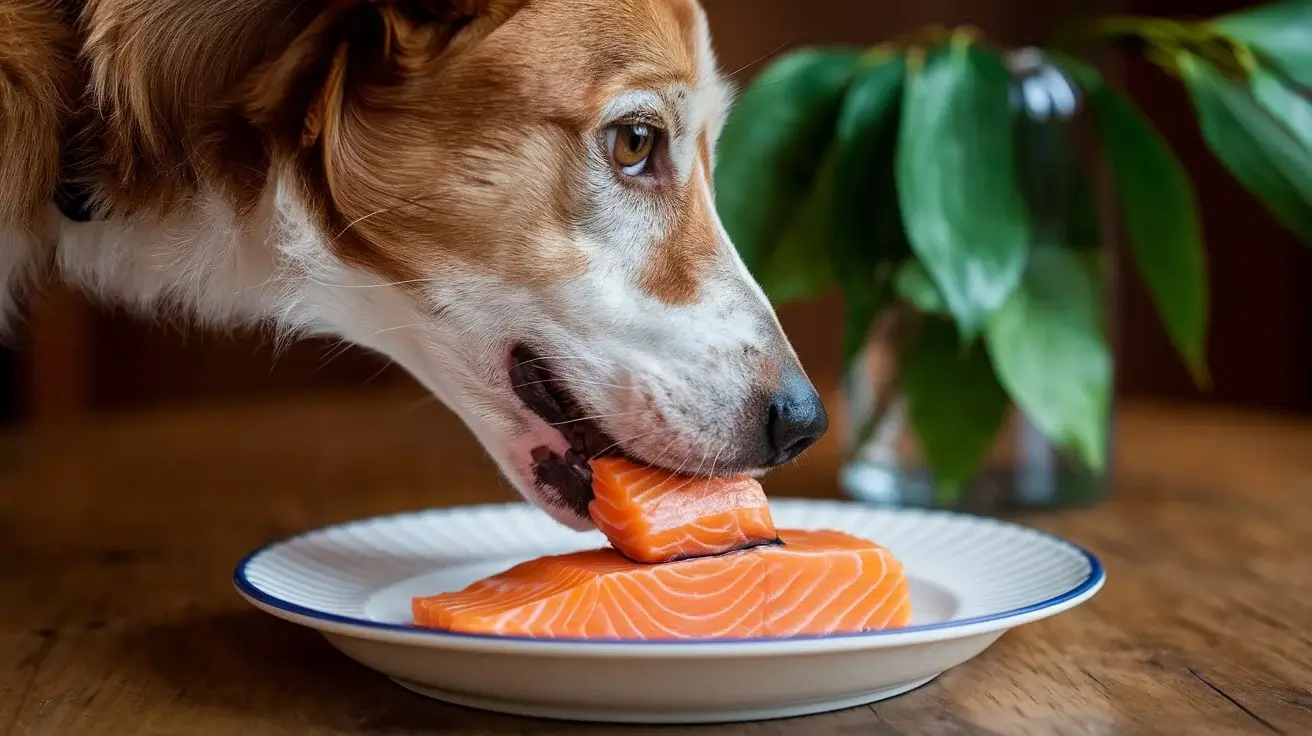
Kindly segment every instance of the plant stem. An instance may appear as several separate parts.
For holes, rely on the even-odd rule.
[[[1091,39],[1112,39],[1126,37],[1138,37],[1156,45],[1175,45],[1204,42],[1212,37],[1209,30],[1196,24],[1168,19],[1133,16],[1110,16],[1089,23],[1084,34]]]
[[[1236,78],[1245,78],[1254,63],[1251,52],[1217,33],[1209,24],[1169,19],[1123,15],[1111,16],[1093,21],[1066,33],[1057,42],[1059,46],[1082,42],[1109,42],[1139,54],[1171,76],[1178,77],[1179,73],[1176,60],[1182,51],[1187,51],[1203,58],[1226,74]]]
[[[870,416],[859,427],[853,439],[849,459],[857,454],[874,436],[892,408],[899,393],[898,367],[901,353],[919,316],[915,311],[906,305],[898,303],[887,311],[885,324],[876,326],[867,344],[886,344],[894,354],[890,363],[892,372],[885,384],[881,393],[875,397]],[[857,368],[862,366],[858,361]]]
[[[988,35],[977,26],[967,24],[951,27],[935,24],[921,27],[897,36],[871,49],[872,54],[877,49],[899,49],[909,54],[918,50],[923,57],[924,49],[926,49],[950,43],[954,45],[974,45],[988,42]]]
[[[887,43],[904,48],[934,46],[943,43],[950,38],[952,31],[945,26],[935,24],[921,27],[895,37]]]

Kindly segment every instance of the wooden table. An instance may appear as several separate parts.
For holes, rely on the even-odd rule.
[[[443,410],[406,395],[364,392],[257,406],[235,406],[118,417],[0,438],[0,734],[419,734],[595,734],[621,730],[497,716],[427,701],[346,660],[315,634],[250,609],[229,585],[232,566],[249,548],[317,525],[396,510],[513,498],[474,442]],[[1089,605],[1006,635],[986,653],[916,692],[874,706],[811,718],[723,727],[624,730],[633,733],[776,734],[1184,734],[1312,734],[1312,423],[1236,413],[1134,406],[1119,418],[1119,474],[1113,501],[1092,509],[1022,519],[1091,547],[1106,561],[1110,583]],[[832,439],[769,482],[778,495],[832,495],[835,451]]]

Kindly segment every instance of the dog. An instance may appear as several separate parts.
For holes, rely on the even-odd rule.
[[[521,494],[567,527],[587,530],[591,458],[612,454],[687,475],[761,474],[793,459],[828,429],[826,410],[765,297],[737,253],[714,208],[714,149],[733,97],[718,67],[703,9],[689,0],[0,0],[0,293],[11,314],[30,285],[53,277],[148,316],[179,312],[212,326],[266,324],[281,336],[330,335],[378,352],[400,365],[461,418]]]

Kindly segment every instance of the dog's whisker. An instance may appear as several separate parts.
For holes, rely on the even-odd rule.
[[[405,407],[403,411],[414,411],[431,405],[436,403],[440,403],[440,399],[435,395],[430,394],[421,398],[408,403]]]
[[[405,329],[420,328],[431,326],[433,322],[420,322],[401,325],[380,329],[371,334],[372,336]]]
[[[683,461],[679,466],[670,476],[660,483],[653,487],[652,491],[659,489],[672,479],[681,478],[684,469],[687,465],[691,455],[686,455]],[[680,485],[675,490],[684,487],[684,485]]]
[[[548,423],[548,426],[561,426],[579,422],[588,421],[598,419],[630,416],[645,413],[641,411],[634,411],[632,412],[626,412],[611,414],[604,414],[592,415],[558,422]]]
[[[659,467],[663,467],[663,461],[668,455],[670,450],[678,440],[677,436],[671,438],[670,442],[651,460],[651,464]]]
[[[353,227],[360,223],[376,216],[398,211],[404,207],[409,206],[417,206],[424,207],[420,199],[414,199],[402,197],[395,195],[383,193],[386,196],[390,196],[400,200],[401,204],[390,207],[381,208],[357,218],[346,224],[329,242],[330,245],[335,243]]]
[[[628,445],[637,440],[659,433],[663,429],[658,429],[627,438],[627,439],[615,442],[599,451],[588,459],[595,460],[603,456],[611,450],[622,445]]]
[[[351,221],[329,240],[329,245],[334,244],[342,237],[353,227],[358,224],[375,216],[400,209],[397,207],[385,208],[379,209],[357,218]]]
[[[701,459],[698,464],[696,470],[689,474],[685,482],[678,487],[675,492],[682,490],[695,482],[699,478],[703,477],[701,472],[707,460],[711,454],[707,451],[701,454]]]
[[[317,285],[332,288],[355,289],[366,289],[381,288],[419,283],[431,283],[439,281],[435,278],[420,278],[373,284],[337,284],[326,282],[307,276],[306,279]]]
[[[369,186],[370,190],[379,195],[385,197],[390,197],[407,205],[416,206],[432,211],[435,209],[430,205],[426,204],[425,200],[437,199],[437,195],[432,194],[420,197],[405,197],[375,186]],[[400,204],[394,209],[400,209]]]
[[[379,369],[369,376],[364,382],[365,385],[371,384],[381,376],[394,365],[394,361],[385,360]]]
[[[716,467],[718,464],[718,460],[722,452],[727,448],[729,443],[727,442],[721,444],[719,449],[717,451],[711,465],[710,472],[708,473],[708,477],[715,477]]]
[[[329,365],[332,361],[336,360],[347,353],[354,347],[354,344],[346,340],[338,340],[328,351],[320,364],[320,370]]]
[[[679,484],[667,492],[669,493],[677,493],[684,490],[699,480],[701,466],[706,460],[707,454],[703,452],[701,462],[699,463],[697,471],[689,473],[680,473],[675,476],[681,480]]]
[[[585,385],[596,386],[620,389],[626,389],[629,387],[609,383],[579,379],[553,378],[526,382],[512,385],[511,389],[556,382],[563,383],[567,385]]]
[[[741,66],[724,76],[732,78],[746,70],[760,63],[766,59],[771,57],[791,42],[785,42],[777,45],[776,47]]]
[[[603,361],[602,359],[591,356],[573,355],[565,355],[561,356],[545,356],[537,357],[516,363],[517,366],[523,366],[545,361],[566,360],[576,360],[588,362],[603,362],[607,364],[614,364],[609,361]]]

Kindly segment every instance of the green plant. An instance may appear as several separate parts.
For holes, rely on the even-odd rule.
[[[1106,337],[1095,208],[1086,168],[1078,166],[1067,208],[1074,220],[1056,229],[1034,219],[1034,197],[1018,174],[1023,158],[1010,97],[1016,80],[1006,55],[973,28],[929,28],[874,48],[818,47],[788,53],[764,69],[740,100],[722,134],[715,177],[718,208],[746,263],[775,303],[815,297],[836,287],[841,293],[845,317],[844,361],[850,362],[866,342],[874,319],[892,308],[911,312],[918,327],[904,345],[899,380],[913,428],[942,494],[954,494],[977,469],[1012,403],[1048,438],[1098,472],[1105,464],[1113,365]],[[1289,0],[1218,18],[1190,21],[1113,16],[1083,23],[1040,53],[1082,92],[1102,160],[1111,172],[1133,263],[1175,348],[1200,386],[1207,386],[1206,339],[1209,308],[1205,255],[1193,186],[1170,147],[1144,114],[1082,58],[1106,45],[1140,55],[1185,85],[1209,150],[1280,222],[1308,242],[1312,235],[1312,0]]]

